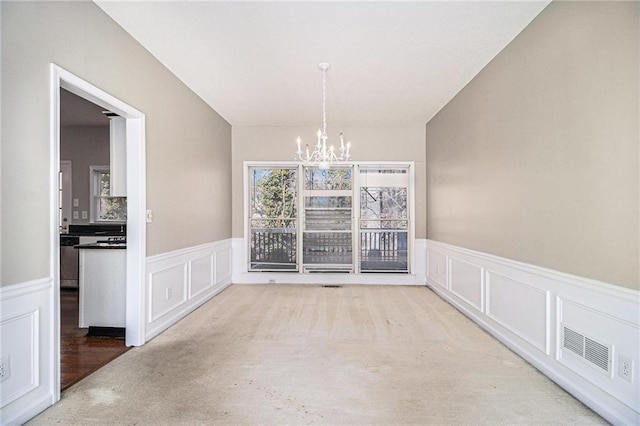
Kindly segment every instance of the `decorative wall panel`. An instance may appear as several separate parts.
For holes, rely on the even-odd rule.
[[[548,339],[549,326],[548,315],[548,292],[536,288],[508,278],[490,271],[487,275],[487,315],[508,329],[512,331],[532,345],[546,354],[549,354]]]
[[[450,259],[450,265],[451,281],[450,279],[451,292],[479,311],[483,311],[483,272],[482,268],[462,260],[456,259]]]

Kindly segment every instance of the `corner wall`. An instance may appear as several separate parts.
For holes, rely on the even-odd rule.
[[[448,104],[426,125],[427,225],[429,239],[630,288],[640,288],[639,58],[640,44],[640,2],[552,2],[527,28],[490,63]]]

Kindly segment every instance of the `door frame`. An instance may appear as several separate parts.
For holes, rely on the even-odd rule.
[[[52,338],[53,386],[53,394],[56,402],[60,397],[60,300],[59,247],[58,172],[60,165],[60,89],[63,88],[126,119],[127,194],[126,315],[126,346],[139,346],[145,344],[144,295],[146,247],[146,169],[145,146],[145,114],[55,64],[51,63],[50,68],[50,218],[50,257],[52,261],[51,268],[53,279],[53,307],[52,314],[53,334]]]

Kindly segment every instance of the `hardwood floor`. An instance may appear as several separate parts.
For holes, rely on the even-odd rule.
[[[61,289],[60,293],[61,345],[61,390],[64,390],[100,368],[128,350],[123,339],[111,338],[86,337],[87,329],[78,327],[78,289]]]

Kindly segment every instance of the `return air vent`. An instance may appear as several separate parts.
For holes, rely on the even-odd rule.
[[[595,366],[606,372],[610,372],[610,361],[611,351],[610,347],[589,338],[580,333],[565,326],[563,326],[563,348],[576,354],[587,361],[594,366]]]

